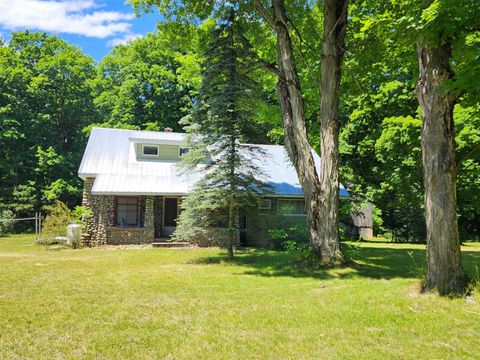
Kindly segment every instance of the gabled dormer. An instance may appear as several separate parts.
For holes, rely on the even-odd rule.
[[[163,131],[165,136],[161,139],[156,138],[156,139],[145,137],[146,138],[136,137],[130,138],[130,141],[134,143],[135,156],[138,161],[151,161],[155,160],[164,161],[180,161],[183,155],[187,154],[190,148],[183,147],[183,135],[177,136],[181,134],[171,132],[171,128],[167,128]]]

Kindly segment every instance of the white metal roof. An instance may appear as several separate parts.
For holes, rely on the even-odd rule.
[[[180,133],[126,130],[103,128],[93,128],[78,172],[80,178],[95,177],[92,193],[96,194],[125,195],[180,195],[188,193],[199,177],[199,173],[180,174],[177,161],[170,161],[137,159],[135,152],[135,143],[182,144],[185,134]],[[285,147],[276,145],[254,145],[263,149],[262,155],[251,159],[259,168],[263,174],[263,180],[271,185],[275,194],[285,196],[299,196],[303,194],[294,168],[289,159]],[[321,158],[312,150],[318,172]],[[348,196],[346,190],[341,185],[340,196]]]

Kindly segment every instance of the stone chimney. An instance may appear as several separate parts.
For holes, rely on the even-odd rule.
[[[172,132],[173,130],[173,129],[169,127],[165,127],[167,128],[164,128],[164,132]]]

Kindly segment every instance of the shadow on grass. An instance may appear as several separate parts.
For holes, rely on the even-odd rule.
[[[316,270],[297,264],[292,256],[285,252],[275,251],[246,249],[237,251],[232,264],[245,267],[245,271],[239,274],[245,274],[271,277],[272,276],[307,277],[322,279],[338,278],[365,277],[375,279],[410,278],[422,278],[426,273],[426,259],[425,250],[417,249],[393,248],[378,248],[360,247],[358,251],[358,255],[354,263],[339,269],[322,269]],[[472,277],[477,276],[475,266],[480,266],[480,252],[470,251],[462,251],[462,258],[467,273]],[[196,259],[193,263],[198,264],[229,264],[223,254]]]

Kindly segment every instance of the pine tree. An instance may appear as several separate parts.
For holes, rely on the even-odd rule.
[[[261,175],[258,168],[253,165],[250,159],[255,156],[261,156],[261,148],[241,143],[245,134],[252,133],[252,120],[255,96],[258,92],[258,84],[253,78],[252,73],[254,54],[245,41],[241,41],[242,31],[233,6],[227,6],[219,10],[221,15],[211,34],[212,38],[205,56],[202,73],[203,80],[197,103],[189,115],[182,120],[188,133],[187,143],[191,150],[182,160],[182,165],[188,170],[201,171],[201,178],[193,190],[183,201],[175,237],[180,240],[194,241],[196,236],[208,236],[211,229],[215,227],[226,227],[227,231],[225,244],[228,250],[228,258],[232,260],[235,236],[238,230],[238,220],[239,210],[256,203],[261,192],[268,188],[259,179]]]

